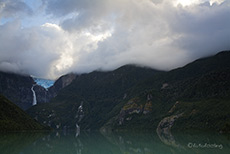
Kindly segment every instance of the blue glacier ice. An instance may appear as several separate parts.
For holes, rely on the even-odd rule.
[[[39,85],[47,89],[52,86],[53,86],[53,85],[55,81],[53,80],[38,78],[34,78],[36,77],[33,78],[37,85]]]

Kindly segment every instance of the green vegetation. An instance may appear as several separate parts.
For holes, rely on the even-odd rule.
[[[203,100],[196,102],[179,102],[176,107],[173,113],[171,114],[185,113],[182,117],[178,119],[173,128],[173,129],[177,131],[180,130],[201,129],[206,130],[217,130],[220,132],[229,132],[230,130],[230,113],[229,115],[230,109],[230,101],[229,99],[225,100],[221,99],[211,99],[209,100]]]
[[[40,125],[40,124],[30,117],[23,111],[18,107],[3,96],[1,94],[0,96],[0,131],[12,131],[31,130],[40,130],[45,129],[45,127]]]
[[[83,103],[84,117],[80,123],[82,129],[98,129],[104,125],[107,121],[118,113],[120,108],[116,106],[122,106],[125,102],[130,96],[126,93],[128,89],[147,78],[148,78],[160,72],[149,68],[138,67],[133,65],[126,65],[114,71],[108,72],[100,72],[96,71],[88,74],[84,74],[77,76],[75,80],[68,86],[62,89],[54,99],[49,103],[38,105],[34,107],[27,111],[32,117],[37,117],[38,121],[42,123],[49,123],[51,127],[56,128],[58,124],[62,124],[60,128],[67,127],[74,128],[77,121],[75,118],[79,107],[81,103]]]
[[[197,60],[183,67],[167,72],[157,71],[152,69],[140,67],[132,65],[127,65],[113,71],[107,72],[96,71],[88,74],[84,74],[77,76],[75,80],[69,85],[61,90],[55,98],[49,103],[35,106],[28,110],[29,114],[36,118],[41,122],[55,128],[60,124],[59,129],[64,128],[74,129],[77,122],[81,127],[81,129],[108,129],[112,130],[139,129],[149,129],[154,130],[162,119],[168,116],[183,113],[183,116],[177,119],[173,128],[178,130],[193,129],[207,129],[224,132],[229,132],[230,120],[229,122],[230,109],[229,105],[230,95],[230,51],[225,51],[213,56]],[[77,110],[83,101],[83,106],[84,116],[80,123],[76,118]]]

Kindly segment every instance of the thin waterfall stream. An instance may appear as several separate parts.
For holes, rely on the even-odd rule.
[[[36,84],[34,84],[31,89],[31,90],[33,94],[33,103],[32,104],[33,106],[37,104],[36,94],[34,90],[35,89],[33,89]]]

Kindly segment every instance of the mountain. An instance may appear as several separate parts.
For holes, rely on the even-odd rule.
[[[28,109],[29,108],[33,105],[33,100],[34,96],[33,91],[34,90],[36,98],[37,104],[43,103],[47,102],[52,98],[45,88],[35,83],[34,79],[31,77],[27,75],[22,75],[11,73],[4,72],[0,72],[0,94],[4,95],[6,97],[11,101],[13,102],[19,107],[24,110]]]
[[[36,121],[30,117],[22,110],[13,103],[11,102],[7,99],[4,96],[0,95],[0,131],[12,131],[31,130],[44,130],[45,128],[45,127],[41,125]]]
[[[223,132],[228,132],[230,129],[230,122],[229,118],[230,108],[230,80],[229,82],[230,74],[230,54],[229,50],[224,52],[221,52],[216,55],[205,58],[199,59],[183,67],[167,72],[159,74],[150,79],[144,81],[133,89],[138,89],[142,92],[138,95],[134,95],[120,110],[119,114],[104,125],[104,129],[141,129],[143,128],[148,129],[156,128],[166,119],[178,119],[174,121],[170,120],[166,123],[162,124],[172,127],[173,130],[196,129],[205,129]],[[175,128],[169,125],[175,122]],[[146,107],[148,110],[146,113]]]
[[[65,128],[70,129],[81,127],[81,129],[121,130],[124,129],[148,129],[152,130],[157,128],[158,132],[165,130],[173,130],[194,129],[213,130],[227,133],[230,129],[230,107],[229,103],[230,99],[230,62],[230,51],[225,51],[212,56],[200,59],[188,64],[183,67],[166,72],[153,70],[153,69],[129,65],[124,66],[112,71],[107,72],[95,71],[90,73],[79,75],[67,86],[61,89],[53,99],[48,103],[35,106],[28,110],[28,113],[39,121],[57,129]]]
[[[146,92],[137,96],[136,95],[126,103],[120,111],[117,117],[107,123],[104,128],[123,129],[127,129],[134,128],[138,129],[145,128],[154,128],[158,127],[161,121],[165,119],[178,119],[174,121],[172,120],[162,124],[172,127],[173,130],[196,129],[200,129],[213,130],[223,132],[228,132],[230,129],[230,119],[229,121],[230,105],[229,103],[230,99],[230,66],[229,62],[230,58],[230,54],[229,50],[224,52],[221,52],[216,55],[205,58],[199,59],[183,67],[155,76],[151,79],[145,81],[135,88],[142,87],[138,89],[145,89]],[[145,107],[150,105],[150,109],[149,115],[145,114]],[[175,122],[175,128],[169,125]]]
[[[62,89],[67,86],[75,79],[77,75],[72,73],[68,74],[62,76],[57,79],[54,83],[48,90],[51,96],[50,97],[52,98],[56,96],[57,96],[58,92]]]
[[[140,67],[132,65],[127,65],[114,70],[115,71],[105,72],[96,71],[89,73],[76,76],[75,80],[73,80],[71,84],[62,89],[56,97],[52,99],[50,103],[39,105],[28,110],[28,113],[34,117],[35,117],[41,122],[50,123],[48,124],[55,128],[57,127],[60,128],[66,127],[75,128],[76,124],[80,124],[82,129],[98,129],[103,126],[103,124],[113,116],[113,114],[107,115],[114,107],[118,105],[122,102],[130,97],[126,92],[133,86],[139,82],[146,79],[151,77],[156,74],[162,72],[160,71],[153,70],[149,68]],[[83,106],[84,118],[78,118],[83,116],[78,110]]]
[[[4,95],[5,96],[11,101],[24,110],[27,109],[32,106],[33,99],[33,95],[31,90],[32,86],[34,83],[33,79],[31,77],[23,75],[19,75],[12,73],[0,72],[0,94]]]
[[[61,89],[71,83],[73,74],[69,79],[68,75],[57,80],[51,88],[51,90],[45,88],[39,85],[34,81],[32,77],[25,75],[20,75],[12,73],[0,72],[0,99],[1,103],[0,108],[1,114],[0,112],[1,117],[0,122],[0,130],[8,131],[9,130],[25,130],[44,129],[44,127],[40,125],[22,111],[20,109],[26,110],[34,105],[33,102],[34,98],[36,101],[36,105],[43,103],[49,102],[52,97],[58,93]],[[64,83],[61,86],[60,83]],[[13,103],[11,102],[15,102],[15,106]],[[6,98],[2,96],[6,96]]]
[[[33,103],[34,95],[36,96],[36,100],[37,104],[45,103],[50,101],[53,97],[55,97],[60,90],[69,84],[74,80],[76,75],[72,74],[68,74],[63,76],[58,79],[53,83],[54,81],[42,79],[34,78],[30,77],[32,76],[25,75],[21,75],[13,73],[1,72],[0,73],[0,93],[16,104],[19,107],[24,110],[26,110],[32,106],[33,106]],[[44,87],[44,83],[47,86],[52,86],[50,87]],[[33,95],[33,91],[35,92]]]

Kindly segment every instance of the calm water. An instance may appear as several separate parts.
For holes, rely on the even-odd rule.
[[[226,135],[222,135],[218,134],[205,132],[193,133],[187,133],[165,134],[158,135],[156,132],[150,133],[131,132],[113,133],[88,132],[82,132],[79,134],[77,134],[73,131],[67,131],[69,132],[62,131],[64,132],[40,133],[0,133],[0,154],[121,154],[161,154],[174,153],[172,154],[203,153],[213,154],[215,153],[219,154],[223,153],[230,154],[230,137]]]

